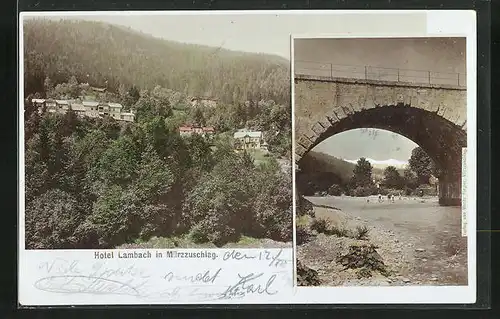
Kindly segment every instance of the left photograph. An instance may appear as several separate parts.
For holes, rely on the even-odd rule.
[[[21,67],[24,71],[23,104],[19,114],[24,117],[24,249],[123,249],[146,248],[291,248],[293,234],[291,144],[290,70],[289,46],[282,48],[283,55],[278,54],[273,41],[251,41],[253,27],[238,26],[238,38],[223,32],[209,34],[198,31],[211,26],[210,16],[72,16],[62,17],[25,17],[23,22]]]

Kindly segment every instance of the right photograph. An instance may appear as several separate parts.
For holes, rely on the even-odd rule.
[[[467,238],[463,232],[462,207],[465,203],[462,175],[467,170],[464,164],[467,136],[466,39],[457,37],[397,38],[320,38],[292,37],[294,149],[295,171],[295,238],[297,266],[296,275],[298,286],[464,286],[468,285]]]

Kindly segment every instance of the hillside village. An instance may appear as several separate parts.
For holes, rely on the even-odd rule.
[[[119,103],[74,100],[39,99],[35,98],[31,100],[33,104],[38,110],[39,114],[46,112],[64,114],[70,110],[74,111],[79,116],[84,116],[92,118],[101,118],[107,116],[120,121],[134,122],[135,114],[132,112],[123,112],[123,106]]]
[[[108,116],[119,121],[134,122],[135,118],[135,111],[127,112],[123,111],[123,105],[119,103],[91,101],[71,100],[47,99],[33,98],[31,101],[34,107],[37,108],[39,114],[43,114],[44,112],[53,113],[65,114],[70,110],[74,111],[79,117],[100,118]],[[235,151],[256,150],[268,151],[268,144],[264,141],[262,131],[253,131],[245,129],[239,129],[233,134]],[[208,139],[212,140],[215,133],[214,127],[209,127],[188,125],[184,125],[177,128],[181,137],[187,137],[196,134]],[[200,104],[204,106],[212,107],[216,107],[216,104],[212,104],[213,100],[209,100],[190,98],[189,101],[197,101],[191,106],[195,107]]]

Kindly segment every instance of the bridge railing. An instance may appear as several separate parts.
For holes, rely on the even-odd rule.
[[[307,61],[295,61],[294,71],[295,75],[310,76],[320,76],[334,78],[343,78],[388,81],[417,83],[439,85],[452,85],[466,87],[466,74],[456,73],[437,72],[425,70],[416,70],[408,69],[390,68],[367,66],[339,65],[330,63],[326,63]]]

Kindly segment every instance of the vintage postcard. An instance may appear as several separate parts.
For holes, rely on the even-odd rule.
[[[475,81],[475,13],[461,10],[451,14],[423,11],[366,12],[362,11],[273,11],[153,12],[121,12],[22,12],[19,21],[19,152],[19,305],[26,306],[177,304],[255,304],[417,302],[473,302],[475,297]],[[405,22],[408,28],[393,28]]]

